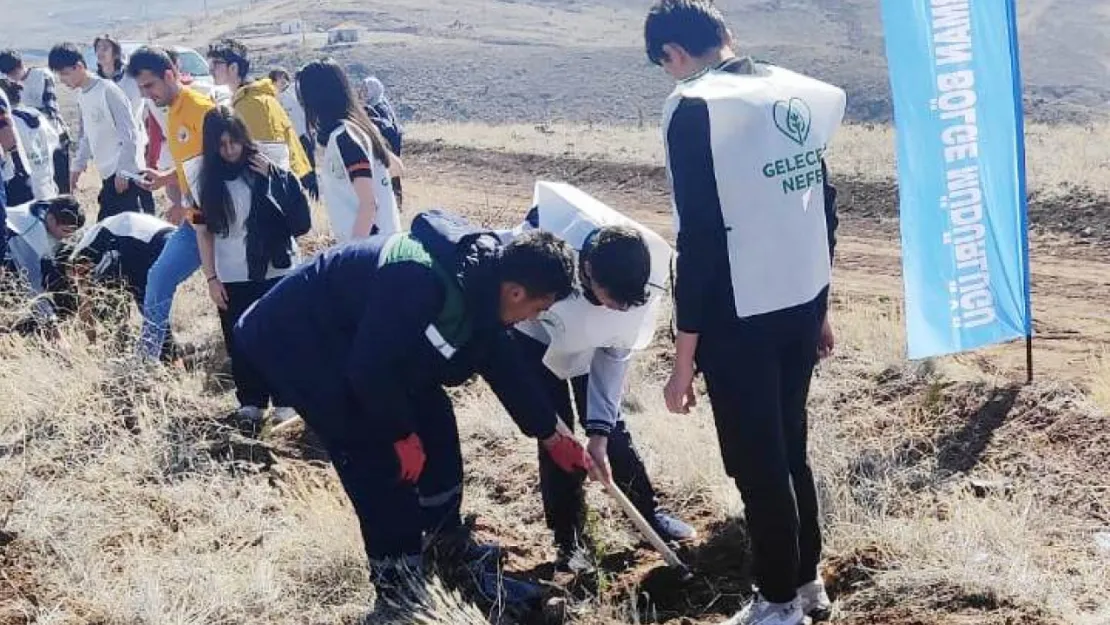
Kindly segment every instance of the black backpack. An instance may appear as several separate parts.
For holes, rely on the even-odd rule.
[[[417,214],[412,223],[411,236],[421,244],[439,266],[458,282],[459,286],[466,292],[468,278],[474,277],[472,273],[489,266],[491,260],[498,257],[501,245],[499,238],[492,230],[482,228],[471,223],[461,216],[438,208]]]

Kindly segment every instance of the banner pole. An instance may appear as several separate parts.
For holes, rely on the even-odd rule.
[[[1033,338],[1031,334],[1026,336],[1026,347],[1027,385],[1031,385],[1034,381],[1033,349]]]
[[[1027,384],[1032,384],[1034,380],[1033,355],[1033,314],[1031,290],[1031,254],[1029,238],[1028,193],[1026,170],[1025,125],[1024,117],[1023,82],[1021,68],[1018,23],[1016,0],[1007,0],[1006,7],[1008,21],[1014,89],[1015,119],[1017,123],[1016,142],[1018,199],[1021,204],[1021,230],[1024,279],[1023,290],[1025,314]]]

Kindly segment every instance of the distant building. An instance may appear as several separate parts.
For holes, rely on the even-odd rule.
[[[304,21],[300,19],[296,19],[280,23],[280,32],[285,35],[300,34],[306,31],[306,27]]]
[[[358,42],[362,28],[356,24],[348,22],[333,27],[327,31],[328,37],[328,44],[347,43]]]

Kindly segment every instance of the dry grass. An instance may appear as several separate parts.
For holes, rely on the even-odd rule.
[[[661,134],[656,115],[654,111],[640,126],[559,123],[491,125],[476,123],[417,123],[407,126],[408,138],[429,142],[439,141],[449,145],[551,156],[560,156],[662,166],[664,159]],[[1071,188],[1088,188],[1099,193],[1110,193],[1110,124],[1099,123],[1085,126],[1031,124],[1027,130],[1027,158],[1030,189],[1049,194],[1062,193]],[[845,125],[834,139],[829,158],[830,165],[838,174],[871,178],[893,178],[896,173],[895,133],[888,125]]]
[[[114,344],[90,345],[75,328],[66,328],[68,350],[13,336],[0,336],[0,491],[0,625],[99,623],[103,624],[362,623],[371,599],[356,522],[331,470],[270,443],[247,443],[224,430],[215,422],[234,405],[229,393],[212,384],[208,370],[220,360],[218,323],[198,280],[182,291],[175,310],[178,334],[203,348],[200,370],[131,370]],[[1096,546],[1095,535],[1110,525],[1110,484],[1101,465],[1110,449],[1110,357],[1098,358],[1090,386],[1100,412],[1076,389],[1047,383],[1015,390],[966,361],[911,365],[904,361],[901,310],[896,300],[844,293],[833,302],[839,355],[819,368],[812,395],[811,459],[820,478],[830,569],[844,623],[1110,623],[1110,594],[1104,582],[1108,553]],[[700,582],[676,595],[652,579],[657,557],[641,549],[631,528],[596,488],[588,493],[603,551],[614,563],[597,586],[569,590],[571,623],[663,622],[711,623],[743,601],[745,557],[729,519],[742,512],[736,490],[722,470],[707,400],[689,417],[665,415],[659,397],[668,362],[662,341],[637,359],[626,408],[631,426],[669,507],[696,522],[708,542],[682,553],[703,573]],[[552,558],[536,485],[534,443],[519,434],[483,385],[473,385],[455,392],[468,467],[466,511],[478,515],[479,531],[506,544],[512,571],[530,571]],[[437,590],[430,598],[432,623],[461,623],[464,606],[456,596]],[[455,191],[426,182],[409,189],[416,198],[449,196]],[[488,201],[478,216],[484,221],[508,221],[512,216]],[[449,134],[457,139],[486,135],[463,128]]]
[[[1100,355],[1092,358],[1091,370],[1092,372],[1090,382],[1092,399],[1104,410],[1110,411],[1110,353],[1105,352]]]

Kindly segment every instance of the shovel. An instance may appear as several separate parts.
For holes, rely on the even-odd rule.
[[[602,483],[610,497],[614,499],[625,514],[654,548],[659,552],[669,567],[678,573],[680,581],[686,582],[693,578],[693,572],[678,557],[619,488],[610,480],[606,480]]]

